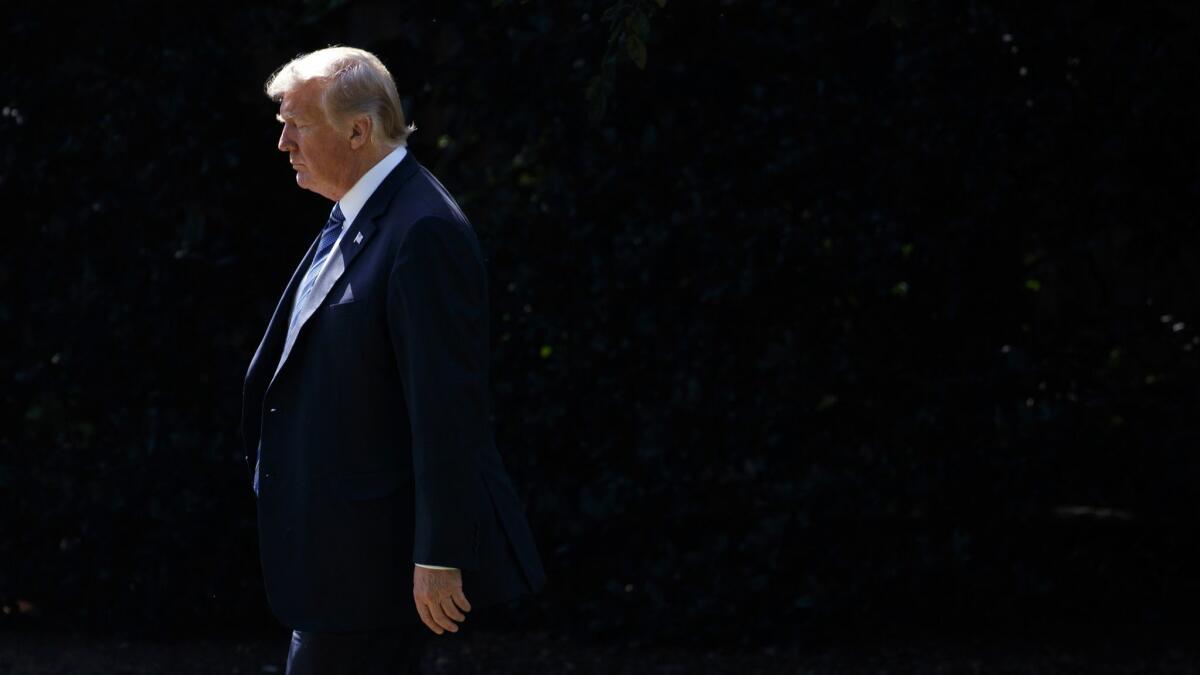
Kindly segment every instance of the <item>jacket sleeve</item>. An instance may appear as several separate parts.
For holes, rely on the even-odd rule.
[[[410,423],[415,487],[414,563],[477,569],[480,507],[486,497],[480,473],[480,452],[491,437],[488,398],[488,315],[486,273],[475,235],[468,224],[430,217],[413,224],[400,245],[390,273],[387,290],[387,320]]]

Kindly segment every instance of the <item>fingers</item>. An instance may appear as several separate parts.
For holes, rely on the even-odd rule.
[[[455,589],[452,595],[453,600],[463,612],[467,612],[471,611],[471,606],[462,591],[461,587]]]
[[[454,600],[450,597],[445,597],[440,602],[434,601],[424,601],[417,599],[415,603],[422,622],[439,636],[445,631],[456,633],[460,627],[454,622],[461,622],[466,620],[466,616],[454,603],[461,600]],[[466,605],[469,612],[469,605],[460,592],[456,594]]]
[[[446,614],[442,607],[438,604],[434,602],[427,602],[416,599],[415,604],[422,621],[432,631],[436,634],[441,635],[444,631],[449,631],[453,633],[458,631],[458,626]],[[463,616],[461,620],[466,620]]]
[[[439,604],[434,603],[428,605],[428,610],[435,623],[445,629],[453,633],[458,632],[458,627],[446,614]]]
[[[419,601],[415,603],[422,622],[436,634],[441,635],[444,631],[433,619],[430,614],[429,610],[424,604]]]
[[[466,617],[455,605],[450,597],[445,597],[439,603],[441,608],[448,617],[457,622],[465,621]]]

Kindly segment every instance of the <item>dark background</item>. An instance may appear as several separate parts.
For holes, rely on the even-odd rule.
[[[1186,620],[1199,599],[1197,317],[1199,13],[1189,3],[835,2],[634,0],[503,2],[6,3],[0,76],[0,194],[6,222],[0,253],[3,413],[0,447],[0,628],[109,631],[160,636],[273,630],[258,567],[255,514],[238,428],[242,377],[286,281],[324,220],[328,202],[295,186],[262,85],[271,71],[298,53],[338,43],[374,50],[394,72],[414,133],[409,148],[455,194],[479,233],[490,275],[496,441],[525,503],[550,579],[544,594],[511,610],[519,622],[599,637],[633,634],[659,640],[786,639],[799,632],[912,625],[1013,626],[1165,625]]]

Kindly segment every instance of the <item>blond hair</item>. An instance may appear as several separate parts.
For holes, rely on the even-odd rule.
[[[340,126],[352,117],[367,115],[372,119],[372,138],[379,145],[393,146],[405,144],[409,134],[416,130],[415,125],[406,123],[394,80],[386,67],[374,54],[361,49],[339,46],[333,46],[297,56],[276,70],[265,83],[265,92],[272,100],[280,101],[284,95],[313,80],[319,81],[324,85],[321,97],[321,105],[329,119]]]

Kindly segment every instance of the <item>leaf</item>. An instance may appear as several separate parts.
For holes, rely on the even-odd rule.
[[[650,26],[648,17],[642,11],[635,11],[627,18],[626,23],[627,32],[631,31],[644,43],[648,38]]]
[[[640,38],[633,34],[626,34],[626,41],[627,53],[639,69],[645,70],[647,55],[645,43]]]
[[[903,28],[908,24],[911,8],[907,0],[880,0],[869,12],[868,21],[868,26],[872,26],[881,21],[888,20],[896,27]]]
[[[602,73],[602,74],[593,77],[586,90],[586,97],[590,105],[589,115],[592,121],[596,122],[603,117],[606,107],[608,96],[612,88],[611,78]]]

